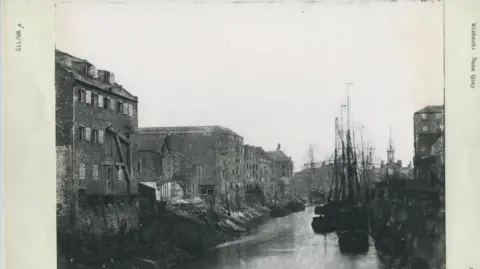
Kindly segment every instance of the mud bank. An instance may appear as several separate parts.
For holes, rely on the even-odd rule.
[[[222,212],[214,216],[194,216],[177,211],[170,210],[167,218],[169,225],[165,234],[165,238],[170,242],[181,249],[194,256],[198,255],[220,244],[237,239],[240,237],[255,231],[260,225],[270,218],[268,208],[260,207],[252,207],[237,211],[231,211],[230,213]]]
[[[110,257],[101,260],[97,259],[93,262],[86,262],[73,264],[67,261],[67,259],[59,255],[58,266],[59,269],[148,269],[170,269],[181,263],[198,256],[220,244],[235,240],[242,236],[247,235],[255,231],[258,227],[269,219],[269,209],[261,207],[251,207],[238,211],[231,211],[230,214],[223,212],[215,216],[197,215],[174,208],[170,208],[159,225],[160,235],[159,239],[154,242],[140,246],[134,246],[128,251],[121,255],[114,254]]]

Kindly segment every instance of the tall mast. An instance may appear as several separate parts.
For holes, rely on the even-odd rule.
[[[342,136],[341,138],[341,162],[340,166],[341,170],[341,195],[342,201],[345,201],[346,195],[346,161],[345,142]]]
[[[354,188],[356,191],[357,192],[353,194],[359,196],[360,194],[360,188],[358,176],[358,172],[357,170],[358,168],[357,163],[358,165],[357,159],[356,148],[355,131],[355,127],[354,129],[352,125],[352,168],[351,170],[352,174],[352,178],[354,185],[355,183]]]
[[[362,126],[360,132],[361,130],[361,146],[362,170],[362,184],[364,188],[365,186],[366,176],[367,170],[365,169],[367,169],[365,157],[364,150],[363,132],[364,126]]]
[[[347,173],[346,178],[347,176],[348,192],[348,198],[349,202],[353,202],[354,195],[353,190],[352,173],[352,169],[351,150],[351,144],[350,131],[351,130],[347,129],[347,143],[346,148],[347,146],[346,153],[346,157]]]
[[[352,157],[354,157],[354,153],[352,150],[352,143],[350,129],[350,95],[349,97],[351,83],[350,81],[347,85],[347,140],[347,169],[348,191],[348,200],[353,203],[354,197],[354,185],[355,175],[353,170],[354,168],[352,162]]]
[[[345,133],[344,130],[344,111],[346,107],[347,106],[343,104],[341,105],[340,116],[340,129],[339,129],[341,136],[342,141],[344,138]]]
[[[350,81],[347,85],[347,130],[351,129],[350,128],[350,95],[349,97],[350,91],[350,87],[352,84]]]
[[[328,199],[330,199],[333,192],[334,195],[334,199],[338,201],[338,196],[337,192],[338,188],[338,169],[337,164],[338,166],[337,159],[338,136],[338,119],[336,116],[335,121],[335,132],[334,134],[335,140],[334,159],[333,176],[331,187]]]

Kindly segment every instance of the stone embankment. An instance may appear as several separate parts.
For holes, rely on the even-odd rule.
[[[414,201],[408,206],[404,206],[396,208],[391,204],[378,202],[376,206],[372,207],[373,211],[371,215],[372,235],[374,239],[376,248],[384,257],[386,263],[402,263],[398,266],[408,267],[412,269],[440,269],[445,268],[445,221],[444,210],[423,205],[423,201]]]
[[[222,243],[234,240],[241,236],[252,232],[269,218],[269,209],[258,205],[240,208],[240,210],[227,212],[224,207],[217,207],[216,213],[211,213],[200,200],[187,201],[183,200],[172,203],[167,206],[166,214],[159,223],[159,238],[149,244],[133,247],[122,255],[115,255],[95,262],[72,265],[59,255],[59,269],[67,268],[78,269],[82,268],[89,269],[111,268],[120,269],[170,269],[186,260],[194,257]]]

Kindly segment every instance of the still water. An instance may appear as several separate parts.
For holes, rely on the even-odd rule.
[[[358,269],[380,269],[384,268],[378,260],[376,252],[371,239],[369,253],[356,256],[350,256],[340,253],[336,234],[332,233],[326,236],[314,234],[310,225],[313,215],[314,207],[307,207],[305,211],[293,214],[284,218],[272,219],[259,228],[256,234],[238,240],[221,245],[202,257],[188,262],[178,267],[180,269],[279,269],[308,269],[313,268]]]

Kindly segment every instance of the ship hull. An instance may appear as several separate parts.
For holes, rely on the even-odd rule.
[[[369,248],[369,235],[367,231],[359,230],[351,230],[347,231],[342,231],[338,232],[338,241],[339,247],[341,252],[346,253],[355,254],[359,254],[368,252]]]
[[[270,217],[273,218],[277,218],[284,217],[291,214],[292,212],[291,210],[285,207],[275,206],[273,206],[270,211]]]
[[[314,232],[318,234],[326,234],[331,233],[335,231],[335,227],[333,221],[330,220],[325,218],[324,216],[318,216],[314,217],[311,223],[311,226]]]
[[[292,202],[287,205],[287,208],[290,210],[294,213],[296,212],[305,211],[305,205],[303,203],[297,202]]]

